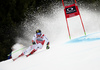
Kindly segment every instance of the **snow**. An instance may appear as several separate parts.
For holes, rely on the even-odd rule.
[[[56,47],[53,47],[55,44],[49,45],[52,47],[49,50],[47,50],[44,48],[40,50],[39,50],[35,53],[32,55],[28,57],[22,56],[24,57],[21,57],[15,61],[12,61],[12,59],[0,62],[0,70],[100,70],[100,32],[98,32],[96,33],[90,34],[85,37],[86,36],[84,36],[77,38],[71,40],[61,44],[57,44],[56,43]],[[73,41],[77,40],[76,41],[76,42]],[[91,41],[89,40],[92,39]]]

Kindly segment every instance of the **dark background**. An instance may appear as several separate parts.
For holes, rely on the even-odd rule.
[[[0,61],[6,60],[8,56],[7,56],[11,51],[12,44],[13,46],[15,43],[15,37],[20,36],[21,36],[20,32],[17,30],[20,26],[22,23],[23,25],[22,20],[23,22],[28,15],[29,17],[28,12],[32,12],[34,15],[35,13],[36,12],[39,12],[44,10],[42,9],[47,9],[50,4],[53,3],[61,2],[62,0],[0,0]],[[85,3],[90,4],[97,2],[98,5],[95,5],[98,7],[100,4],[100,0],[78,0],[76,1],[82,3],[87,4]],[[63,0],[69,2],[70,0]],[[35,11],[34,13],[33,11]],[[72,1],[74,0],[71,0]]]

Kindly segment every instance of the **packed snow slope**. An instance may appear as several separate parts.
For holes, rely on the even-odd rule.
[[[51,44],[50,47],[52,47],[48,50],[44,50],[46,49],[44,48],[40,50],[39,50],[32,55],[28,57],[22,56],[24,57],[21,57],[15,61],[12,61],[12,59],[0,62],[0,70],[100,70],[100,32],[96,32],[98,33],[93,33],[86,36],[84,36],[77,38],[71,40],[61,44],[57,43],[55,44]]]

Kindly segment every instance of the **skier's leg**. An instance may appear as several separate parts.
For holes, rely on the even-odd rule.
[[[30,56],[32,54],[37,50],[33,49],[27,56],[26,54],[26,57]]]
[[[24,52],[23,51],[24,55],[31,51],[32,50],[32,46],[29,46]]]
[[[33,46],[29,46],[28,49],[27,49],[23,52],[16,58],[12,60],[14,61],[18,58],[24,55],[33,49]]]
[[[31,51],[27,56],[26,54],[27,57],[35,52],[37,50],[35,49],[37,46],[37,44],[33,45],[32,44]]]
[[[41,49],[42,49],[43,45],[40,43],[36,45],[38,46],[34,49],[38,49],[36,50]]]
[[[24,55],[30,51],[32,50],[32,46],[29,46],[28,49],[27,49],[18,56],[19,57],[23,56]]]
[[[25,55],[28,57],[29,56],[39,49],[41,49],[43,45],[40,43],[32,46],[34,47],[32,48],[33,50],[29,53],[31,54]]]

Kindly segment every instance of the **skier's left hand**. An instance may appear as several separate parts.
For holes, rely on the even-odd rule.
[[[47,45],[46,49],[50,49],[49,45]]]

